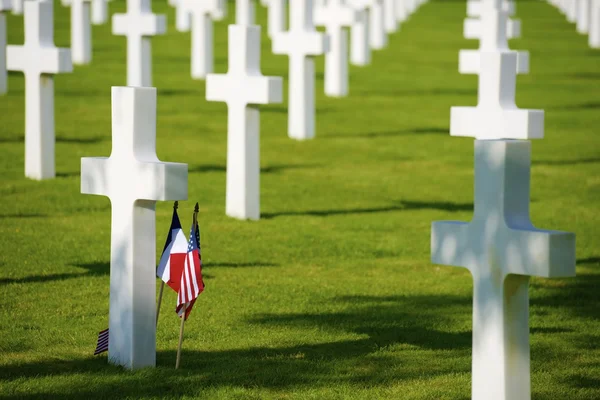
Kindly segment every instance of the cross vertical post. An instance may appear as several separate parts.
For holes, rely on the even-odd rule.
[[[108,0],[91,0],[91,20],[92,24],[97,25],[101,25],[107,22],[108,16]]]
[[[260,216],[260,158],[259,149],[260,115],[257,104],[279,103],[282,99],[282,80],[278,77],[265,77],[260,72],[260,26],[230,25],[228,29],[228,60],[229,68],[227,74],[208,74],[206,81],[206,97],[208,101],[226,101],[228,108],[227,158],[226,196],[226,214],[233,218],[258,220]]]
[[[72,63],[78,65],[82,65],[90,63],[92,58],[91,8],[91,0],[71,0],[71,43]]]
[[[7,11],[11,10],[12,4],[10,0],[0,0],[0,95],[4,94],[8,91],[8,86],[6,64],[7,31],[6,14]]]
[[[127,38],[127,86],[149,87],[152,86],[152,71],[151,44],[150,40],[152,36],[166,33],[166,19],[164,15],[156,15],[151,12],[151,0],[127,0],[127,14],[115,14],[113,17],[113,34],[118,35],[125,35]]]
[[[111,203],[111,255],[110,260],[109,361],[129,369],[136,369],[155,365],[156,348],[155,269],[156,262],[155,211],[156,201],[187,200],[187,164],[161,162],[156,155],[156,88],[112,87],[112,151],[110,157],[81,158],[81,193],[109,196]]]
[[[55,155],[54,108],[54,89],[53,74],[72,72],[71,55],[69,49],[56,48],[53,43],[53,3],[42,1],[27,1],[24,6],[25,16],[25,42],[23,46],[7,45],[7,70],[12,71],[22,71],[25,77],[25,176],[32,179],[41,180],[55,177]]]

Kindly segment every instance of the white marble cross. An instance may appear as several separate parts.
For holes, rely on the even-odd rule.
[[[108,0],[91,0],[92,2],[91,20],[94,25],[101,25],[107,22],[108,18]]]
[[[255,9],[254,0],[236,0],[236,24],[243,26],[254,25],[255,21]],[[268,0],[265,2],[268,6]]]
[[[12,10],[12,4],[11,0],[0,0],[0,95],[4,94],[8,91],[8,86],[6,64],[6,57],[7,35],[6,12]]]
[[[155,209],[156,201],[187,200],[187,164],[161,162],[156,155],[156,88],[112,87],[112,149],[110,157],[81,158],[81,193],[103,195],[110,198],[112,212],[111,227],[110,284],[110,299],[109,322],[110,336],[108,357],[110,362],[132,370],[155,365],[156,347],[156,328],[155,281],[156,252]]]
[[[287,0],[268,0],[268,35],[272,38],[276,33],[282,32],[286,30],[286,6]]]
[[[484,30],[486,29],[483,25],[482,15],[487,6],[486,0],[469,0],[467,4],[467,14],[470,18],[465,19],[464,26],[464,30],[463,34],[466,39],[481,39]],[[506,36],[508,39],[519,38],[521,34],[521,21],[507,18]],[[502,10],[508,14],[508,16],[513,16],[516,12],[516,6],[513,1],[503,0],[500,6]]]
[[[214,59],[213,54],[213,19],[220,19],[225,15],[226,5],[226,0],[207,0],[203,1],[193,0],[179,0],[182,8],[188,12],[192,20],[191,33],[191,75],[193,79],[204,79],[208,74],[213,72]]]
[[[234,218],[259,220],[260,216],[260,172],[259,149],[260,115],[257,105],[282,102],[282,79],[278,77],[265,77],[260,72],[260,26],[230,25],[228,29],[228,60],[229,68],[227,74],[208,74],[206,81],[206,97],[208,101],[219,101],[226,102],[228,107],[226,214]],[[248,11],[248,7],[241,9],[239,1],[236,13]],[[248,21],[247,16],[240,19]],[[249,2],[245,5],[250,6]]]
[[[369,42],[372,49],[376,50],[380,50],[386,47],[388,42],[387,34],[385,30],[384,21],[384,5],[382,0],[366,0],[369,4]]]
[[[454,221],[437,221],[432,223],[431,250],[433,263],[467,268],[472,274],[474,287],[473,306],[472,400],[530,400],[530,359],[528,310],[529,306],[528,289],[529,277],[566,277],[575,275],[575,234],[537,229],[531,224],[529,215],[530,165],[531,141],[501,140],[497,141],[475,140],[475,200],[473,220],[469,223]]]
[[[587,34],[589,31],[590,14],[591,6],[591,0],[578,0],[578,6],[577,23],[576,28],[577,26],[577,32],[581,34]]]
[[[16,15],[20,15],[23,14],[24,6],[24,0],[12,0],[12,14]]]
[[[384,12],[384,23],[385,31],[389,34],[396,32],[398,29],[398,22],[396,17],[395,4],[396,0],[383,0]]]
[[[480,41],[480,48],[477,50],[461,50],[459,53],[459,71],[464,74],[477,74],[481,71],[480,67],[481,63],[480,59],[482,52],[501,52],[512,51],[508,48],[508,44],[506,30],[507,26],[506,21],[508,17],[507,11],[495,7],[491,2],[485,4],[479,21],[481,29],[479,37]],[[515,52],[517,56],[517,62],[516,69],[517,73],[522,74],[529,72],[529,53],[524,51]]]
[[[403,22],[408,18],[408,14],[406,4],[406,0],[396,0],[395,6],[395,13],[397,21],[401,24]]]
[[[55,161],[54,104],[54,89],[53,74],[72,72],[72,67],[70,50],[55,47],[53,41],[53,3],[45,1],[27,1],[24,6],[25,42],[23,46],[7,45],[7,70],[12,71],[20,71],[24,73],[25,79],[25,176],[37,180],[55,178]]]
[[[91,15],[91,0],[71,0],[71,46],[72,60],[73,64],[80,65],[89,64],[92,58]]]
[[[357,12],[357,19],[352,26],[350,32],[350,63],[359,66],[365,66],[371,63],[371,49],[369,41],[369,18],[370,12],[366,1],[362,0],[348,0],[348,4]]]
[[[309,139],[315,137],[315,65],[314,56],[324,54],[328,49],[328,37],[315,30],[313,19],[313,0],[290,0],[290,26],[289,31],[275,34],[273,38],[273,54],[289,54],[288,125],[288,131],[289,137],[300,140]]]
[[[578,8],[578,1],[576,0],[568,0],[566,3],[566,13],[567,21],[572,23],[576,23],[577,22]]]
[[[329,96],[339,97],[348,95],[348,35],[347,28],[351,27],[358,17],[356,11],[350,7],[345,0],[327,0],[322,6],[318,7],[318,12],[315,12],[315,23],[320,26],[325,26],[328,35],[330,39],[330,47],[325,57],[325,94]]]
[[[590,15],[589,40],[589,46],[592,48],[600,48],[600,0],[592,0]]]
[[[156,15],[151,12],[151,0],[127,0],[127,14],[117,14],[113,16],[113,34],[127,36],[127,86],[152,86],[151,36],[162,34],[166,33],[166,17],[163,15]]]
[[[175,7],[175,22],[176,30],[180,32],[189,32],[191,28],[191,15],[188,7],[184,6],[184,0],[177,0]],[[204,3],[204,0],[202,1],[196,1],[199,3]]]

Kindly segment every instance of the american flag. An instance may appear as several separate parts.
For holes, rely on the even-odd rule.
[[[202,277],[202,266],[199,245],[199,231],[197,224],[193,224],[190,233],[187,252],[185,260],[183,272],[181,275],[181,281],[178,294],[176,312],[182,317],[184,304],[186,321],[198,296],[204,289],[204,283]]]
[[[108,351],[109,339],[109,329],[102,330],[104,331],[99,332],[97,344],[96,349],[93,355],[97,355],[102,353]]]

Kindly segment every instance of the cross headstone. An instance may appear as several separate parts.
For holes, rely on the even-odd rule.
[[[528,285],[530,276],[547,277],[560,277],[573,276],[575,272],[575,236],[570,233],[537,229],[531,223],[529,213],[531,142],[510,139],[542,138],[543,134],[543,111],[517,109],[514,103],[517,54],[503,45],[497,46],[506,22],[497,14],[507,14],[503,9],[485,10],[484,16],[496,14],[495,18],[485,19],[484,26],[496,29],[496,43],[486,43],[480,50],[479,105],[473,108],[451,108],[451,134],[479,138],[475,142],[475,184],[474,215],[470,223],[454,221],[437,221],[432,224],[431,246],[432,262],[440,264],[465,267],[471,272],[474,284],[473,309],[472,400],[530,400],[530,358],[528,308]]]
[[[371,50],[369,40],[369,8],[365,1],[359,0],[349,0],[348,3],[351,7],[355,9],[357,13],[357,19],[352,26],[350,32],[350,41],[351,45],[350,50],[350,60],[351,64],[359,66],[365,66],[371,63]]]
[[[226,9],[226,0],[210,0],[206,1],[190,0],[180,0],[184,9],[188,12],[191,17],[192,22],[191,31],[191,76],[195,79],[204,79],[208,74],[213,72],[214,57],[213,56],[213,19],[219,19],[223,17]]]
[[[396,32],[398,29],[398,25],[396,16],[395,5],[395,0],[383,0],[384,10],[384,21],[385,31],[389,34]]]
[[[370,5],[369,10],[369,40],[371,48],[375,50],[380,50],[386,47],[388,42],[384,24],[384,6],[382,0],[368,0]]]
[[[113,16],[113,34],[127,36],[127,86],[152,86],[151,36],[163,34],[166,32],[166,19],[164,15],[156,15],[151,12],[151,0],[127,0],[127,14],[117,14]]]
[[[356,11],[350,7],[345,0],[329,0],[319,7],[317,12],[315,12],[315,24],[321,26],[325,26],[328,35],[330,39],[330,47],[325,57],[325,94],[329,96],[339,97],[348,95],[348,34],[347,29],[351,27],[358,17]]]
[[[6,12],[11,10],[12,6],[11,0],[0,0],[0,95],[4,94],[8,91],[8,86],[6,64],[6,57],[7,35]]]
[[[92,24],[97,25],[101,25],[107,22],[108,18],[108,0],[92,0],[92,9],[91,16]]]
[[[175,8],[175,22],[176,30],[180,32],[189,32],[191,28],[191,15],[189,12],[188,7],[184,6],[184,0],[177,0]],[[198,1],[199,3],[203,3],[205,1]]]
[[[530,160],[531,143],[527,141],[501,140],[497,141],[475,140],[475,197],[474,216],[470,223],[454,221],[437,221],[432,224],[431,246],[433,263],[464,267],[471,272],[474,284],[473,307],[472,400],[530,400],[530,361],[528,309],[529,305],[528,290],[529,276],[550,277],[575,276],[575,235],[570,233],[537,229],[531,223],[529,217]]]
[[[111,232],[109,322],[110,336],[108,357],[110,362],[132,370],[155,365],[156,347],[155,291],[156,283],[155,277],[156,253],[155,212],[156,201],[187,200],[187,164],[161,162],[156,155],[156,88],[112,87],[112,151],[110,157],[81,158],[81,193],[103,195],[110,198],[112,215]]]
[[[255,13],[254,0],[236,0],[236,24],[241,26],[254,25],[255,21]],[[267,1],[265,5],[268,5],[268,0]]]
[[[480,48],[477,50],[461,50],[459,53],[460,63],[459,61],[459,71],[464,74],[479,74],[481,70],[481,53],[493,51],[507,51],[514,52],[509,50],[506,31],[508,14],[506,10],[498,8],[494,5],[493,0],[483,4],[481,18],[478,22],[481,29],[479,36],[480,42]],[[517,59],[516,72],[522,74],[529,72],[529,52],[519,51],[516,54]]]
[[[313,19],[313,5],[312,0],[290,0],[290,26],[289,31],[275,34],[273,38],[273,53],[289,55],[288,123],[288,131],[289,137],[300,140],[313,138],[315,134],[315,64],[314,57],[326,53],[328,48],[328,40],[327,36],[315,30]]]
[[[286,30],[286,6],[287,0],[268,0],[268,35],[272,38],[276,33],[282,32]]]
[[[401,23],[405,21],[408,17],[407,9],[405,4],[406,0],[396,0],[395,7],[395,12],[397,21],[401,24]]]
[[[71,0],[71,46],[72,60],[73,64],[80,65],[91,63],[92,55],[91,21],[91,0]]]
[[[260,171],[259,150],[260,114],[257,105],[282,102],[282,79],[278,77],[265,77],[260,72],[260,26],[251,26],[242,23],[228,26],[228,62],[229,66],[227,74],[208,74],[206,81],[206,97],[208,101],[221,101],[227,103],[228,112],[226,207],[226,215],[236,218],[256,220],[260,218],[259,175]],[[235,13],[247,13],[243,16],[235,15],[238,21],[250,21],[250,4],[249,0],[238,1]]]
[[[464,25],[464,37],[468,39],[480,39],[483,31],[486,29],[483,25],[482,18],[481,20],[482,14],[486,7],[486,4],[485,0],[469,0],[467,4],[467,15],[473,18],[466,18]],[[506,33],[507,39],[519,38],[521,34],[521,21],[509,18],[507,18],[507,22]],[[502,0],[501,6],[503,11],[507,12],[509,16],[514,16],[516,12],[516,4],[512,1],[506,0]]]
[[[12,71],[20,71],[24,73],[25,79],[25,176],[37,180],[46,179],[55,177],[55,161],[54,104],[54,89],[53,74],[72,72],[71,56],[70,50],[55,47],[53,41],[53,3],[45,1],[27,1],[24,6],[25,42],[23,46],[7,45],[7,70]]]
[[[15,15],[19,15],[23,14],[24,6],[24,0],[12,0],[12,13]]]
[[[589,41],[589,46],[592,48],[600,48],[600,0],[592,0],[590,15]]]

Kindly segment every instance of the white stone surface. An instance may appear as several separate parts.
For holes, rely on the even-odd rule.
[[[190,15],[192,20],[191,33],[191,75],[193,79],[204,79],[208,74],[213,72],[214,61],[213,44],[213,19],[221,19],[226,13],[226,0],[206,0],[201,2],[196,0],[181,0],[183,8],[187,10]]]
[[[350,50],[350,60],[351,64],[359,66],[365,66],[371,63],[371,50],[369,36],[370,32],[369,27],[369,11],[368,7],[362,5],[360,0],[357,1],[349,0],[349,5],[355,9],[357,13],[357,20],[352,26],[350,32],[351,39],[350,40],[351,45]]]
[[[470,223],[454,221],[437,221],[432,223],[431,250],[433,263],[467,268],[472,273],[474,289],[473,302],[472,400],[530,400],[530,359],[528,310],[529,306],[528,289],[529,277],[566,277],[575,275],[575,235],[571,233],[537,229],[531,224],[529,215],[530,165],[531,142],[525,141],[479,141],[475,142],[475,201],[473,218]]]
[[[112,149],[110,157],[81,158],[81,193],[109,196],[111,204],[110,304],[109,317],[110,340],[108,357],[110,362],[132,370],[155,365],[156,348],[155,289],[156,285],[155,274],[156,258],[155,207],[156,201],[187,200],[187,164],[161,162],[156,155],[156,88],[112,87]]]
[[[151,37],[155,35],[164,34],[166,31],[166,17],[163,15],[156,15],[151,12],[151,0],[127,0],[127,14],[115,14],[113,17],[113,34],[118,35],[125,35],[127,38],[127,86],[152,86],[152,76]]]
[[[405,4],[405,0],[396,0],[395,7],[395,12],[397,21],[401,24],[401,23],[405,21],[408,17],[407,9]]]
[[[180,32],[189,32],[191,28],[191,16],[188,10],[188,8],[183,5],[184,0],[177,0],[175,8],[175,22],[176,30]],[[204,3],[204,0],[197,2]]]
[[[468,39],[480,39],[483,31],[487,28],[483,26],[482,18],[482,14],[486,8],[486,3],[482,0],[470,0],[467,4],[467,15],[474,18],[465,18],[463,36]],[[506,35],[508,39],[519,38],[521,35],[521,21],[516,19],[506,18]],[[514,2],[505,0],[502,0],[501,4],[499,5],[503,11],[507,13],[507,16],[513,16],[516,12],[516,6]]]
[[[277,33],[282,32],[286,30],[286,13],[287,5],[286,7],[287,0],[268,0],[268,34],[271,38]]]
[[[577,17],[577,32],[581,34],[587,34],[589,31],[590,14],[591,4],[591,0],[578,0],[578,8],[579,6]]]
[[[12,13],[15,15],[21,15],[23,14],[24,6],[24,0],[12,0]]]
[[[592,0],[590,24],[589,35],[589,43],[590,47],[595,48],[600,48],[600,0]]]
[[[356,21],[358,17],[356,11],[349,6],[345,0],[330,0],[319,6],[314,16],[316,25],[325,27],[330,40],[330,47],[325,57],[325,94],[329,96],[338,97],[346,96],[348,93],[349,80],[348,67],[348,34],[347,29],[351,27]]]
[[[324,54],[328,49],[328,37],[315,30],[313,19],[313,0],[290,0],[290,31],[275,34],[273,38],[273,53],[278,54],[288,54],[289,60],[288,118],[288,134],[291,138],[300,140],[311,139],[315,136],[315,56]]]
[[[370,0],[369,26],[370,32],[369,37],[371,49],[380,50],[386,47],[388,42],[387,34],[385,30],[384,21],[384,8],[382,0]]]
[[[12,10],[12,4],[11,0],[0,0],[0,95],[5,94],[8,90],[7,72],[6,67],[7,66],[6,61],[7,32],[6,12]]]
[[[278,103],[282,101],[282,79],[278,77],[266,77],[260,73],[260,26],[230,25],[228,29],[228,62],[229,66],[227,74],[208,74],[206,81],[206,96],[208,101],[219,101],[227,103],[228,109],[226,208],[226,215],[236,218],[256,220],[260,218],[260,183],[259,175],[260,171],[259,150],[260,116],[259,109],[254,105],[263,104]]]
[[[568,22],[575,23],[577,22],[578,7],[578,1],[576,0],[569,0],[566,4],[566,15]]]
[[[92,9],[91,16],[92,24],[97,25],[102,25],[108,21],[108,0],[92,0]]]
[[[91,21],[91,0],[71,0],[71,44],[72,64],[79,65],[89,64],[92,59],[92,44]]]
[[[25,79],[25,176],[37,180],[46,179],[55,177],[55,161],[54,104],[54,89],[53,74],[72,72],[72,67],[70,50],[55,47],[53,41],[53,3],[45,1],[27,1],[24,6],[25,42],[22,46],[7,45],[7,70],[24,72]]]
[[[506,30],[507,26],[506,22],[508,15],[506,11],[492,7],[482,14],[480,20],[477,21],[481,30],[477,36],[480,41],[480,48],[477,50],[461,50],[459,54],[460,59],[459,68],[460,72],[464,74],[478,74],[481,69],[480,54],[483,52],[510,51],[508,44]],[[529,72],[529,52],[517,51],[517,73],[522,74]]]
[[[236,25],[244,26],[255,25],[255,9],[254,0],[236,0]]]
[[[389,34],[396,32],[398,29],[398,25],[396,16],[395,5],[395,0],[383,0],[384,10],[384,21],[385,31]]]

